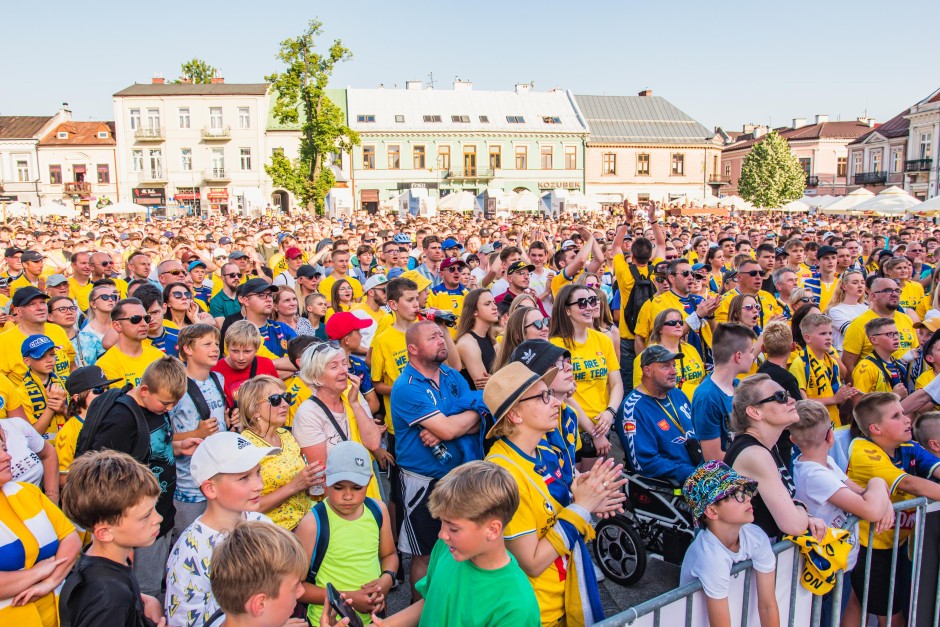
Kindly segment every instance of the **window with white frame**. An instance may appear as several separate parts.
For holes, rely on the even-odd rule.
[[[903,156],[903,147],[896,147],[892,149],[892,163],[891,172],[903,172],[904,165]]]
[[[250,114],[249,107],[238,107],[238,127],[241,129],[248,129],[251,127],[250,122]]]
[[[16,162],[17,180],[20,182],[25,182],[29,181],[29,165],[28,160],[24,159],[18,159]]]
[[[137,172],[142,172],[144,168],[144,159],[143,150],[132,150],[132,171]]]
[[[141,113],[140,109],[130,109],[129,112],[129,122],[131,130],[136,130],[141,127]]]
[[[251,158],[251,147],[243,147],[239,149],[240,157],[240,169],[244,171],[249,171],[252,169]]]
[[[147,128],[152,130],[156,130],[161,128],[160,119],[160,114],[159,109],[155,108],[149,108],[147,111]]]
[[[853,176],[863,173],[863,153],[859,152],[855,152],[853,155]]]
[[[162,155],[162,149],[152,149],[149,151],[150,169],[150,173],[153,180],[159,180],[163,178]]]
[[[192,171],[192,148],[181,148],[180,153],[180,157],[181,169],[184,171]]]
[[[876,150],[871,152],[870,157],[870,172],[882,172],[882,150]]]
[[[180,107],[178,111],[179,129],[187,129],[191,128],[191,124],[190,109],[187,107]]]
[[[224,175],[225,171],[224,156],[224,149],[220,148],[213,148],[211,154],[213,174],[217,176]]]
[[[920,159],[927,159],[931,158],[932,133],[921,133],[920,136],[919,147]]]
[[[215,129],[221,129],[223,125],[222,108],[220,107],[210,107],[209,114],[210,112],[210,128]]]

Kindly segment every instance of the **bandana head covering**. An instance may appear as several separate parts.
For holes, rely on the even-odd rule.
[[[693,510],[696,526],[704,516],[705,509],[709,506],[740,491],[753,495],[757,489],[757,482],[742,476],[724,463],[716,460],[711,460],[699,466],[686,481],[682,489],[683,496]]]

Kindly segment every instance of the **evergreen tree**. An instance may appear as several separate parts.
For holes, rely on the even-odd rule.
[[[791,153],[787,141],[775,131],[771,131],[762,140],[755,144],[743,163],[737,190],[740,196],[758,208],[776,209],[803,196],[806,182],[806,174],[795,155]]]

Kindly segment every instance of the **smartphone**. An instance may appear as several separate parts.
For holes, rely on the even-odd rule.
[[[327,582],[326,586],[327,596],[331,609],[335,612],[342,618],[348,618],[350,627],[365,627],[357,612],[341,597],[339,592],[331,583]]]

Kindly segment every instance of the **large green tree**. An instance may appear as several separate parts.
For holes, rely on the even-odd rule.
[[[805,189],[806,175],[797,158],[791,153],[787,141],[775,131],[771,131],[759,142],[752,149],[743,162],[741,176],[738,183],[738,192],[742,198],[761,208],[776,209],[792,201],[802,197]]]
[[[193,59],[181,64],[180,78],[176,79],[173,83],[181,83],[184,76],[195,84],[208,84],[216,73],[218,69],[210,65],[204,60],[194,57]]]
[[[273,114],[280,124],[301,125],[301,139],[298,159],[291,160],[282,153],[276,151],[265,168],[275,185],[288,190],[304,205],[322,213],[326,195],[335,182],[335,177],[325,162],[325,156],[338,150],[347,152],[360,142],[358,134],[346,125],[343,112],[324,93],[337,63],[349,60],[352,54],[337,38],[323,54],[316,50],[317,41],[322,33],[322,23],[311,19],[306,30],[297,37],[283,41],[277,57],[285,66],[283,70],[265,77],[274,90]]]

